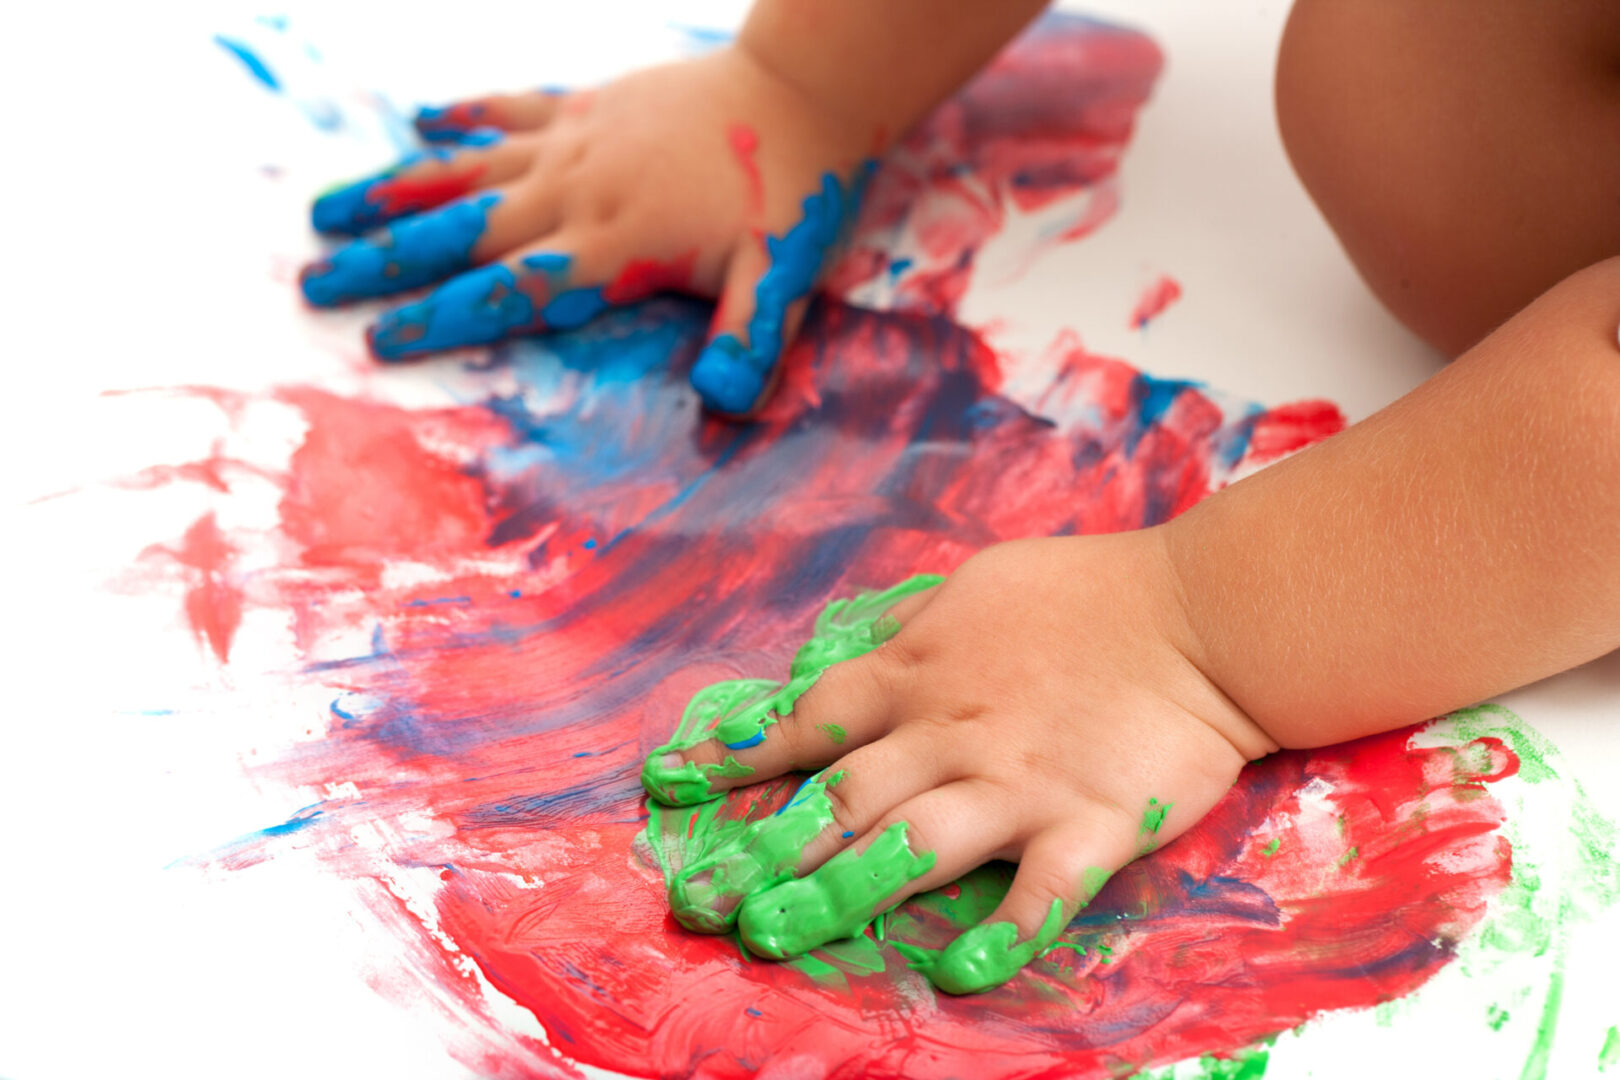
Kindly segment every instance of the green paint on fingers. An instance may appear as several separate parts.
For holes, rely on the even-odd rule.
[[[880,905],[903,886],[928,872],[935,864],[935,853],[914,854],[909,845],[906,822],[897,822],[886,829],[862,851],[846,848],[809,876],[780,883],[750,895],[743,904],[738,923],[742,938],[753,952],[778,959],[800,954],[821,944],[861,933],[880,912]]]
[[[769,727],[791,713],[796,703],[831,665],[869,653],[899,632],[900,624],[888,610],[902,598],[936,586],[944,580],[940,575],[918,575],[886,590],[833,601],[818,616],[812,637],[795,653],[786,684],[762,679],[730,680],[706,687],[691,699],[671,740],[650,753],[642,772],[642,783],[650,796],[668,805],[689,805],[718,795],[709,782],[712,777],[742,777],[752,772],[728,756],[718,765],[701,765],[684,760],[680,754],[712,738],[733,752],[763,744]]]
[[[1620,1027],[1610,1026],[1598,1057],[1598,1067],[1600,1072],[1606,1072],[1612,1067],[1620,1063]]]
[[[834,743],[839,745],[843,744],[847,736],[841,725],[830,723],[817,725],[817,730],[821,731]]]
[[[842,771],[825,781],[819,773],[809,779],[780,812],[743,827],[716,831],[700,855],[685,866],[669,886],[669,901],[675,918],[690,930],[713,933],[723,932],[736,921],[739,906],[746,897],[794,878],[805,847],[835,821],[826,789],[843,778]]]
[[[1017,925],[1010,921],[980,924],[964,932],[943,949],[933,950],[897,941],[893,942],[912,968],[924,974],[936,988],[946,993],[958,995],[976,993],[1007,982],[1032,959],[1050,948],[1065,925],[1061,900],[1054,898],[1046,918],[1034,937],[1019,943]]]

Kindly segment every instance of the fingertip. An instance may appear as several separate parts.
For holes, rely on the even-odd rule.
[[[316,232],[327,235],[355,235],[375,224],[375,215],[368,205],[367,194],[371,185],[369,181],[359,181],[330,190],[313,201],[311,208],[311,224]]]
[[[314,307],[321,308],[333,307],[342,302],[343,296],[340,290],[335,287],[331,280],[332,265],[329,260],[320,260],[302,267],[299,274],[299,288],[307,303]]]
[[[708,344],[695,362],[689,378],[705,407],[715,412],[735,416],[746,416],[760,405],[765,394],[769,369],[732,334],[721,334]]]

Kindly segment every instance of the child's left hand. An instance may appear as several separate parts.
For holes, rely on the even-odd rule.
[[[722,884],[782,879],[782,817],[769,818],[723,861],[687,870],[670,891],[679,919],[693,928],[719,930],[735,919],[750,950],[780,958],[846,934],[913,893],[936,888],[995,858],[1020,862],[1009,894],[985,923],[936,956],[907,953],[944,990],[967,993],[1001,982],[1042,949],[1118,867],[1179,835],[1208,812],[1235,780],[1244,763],[1276,749],[1276,743],[1201,673],[1160,529],[1112,536],[1023,540],[994,547],[968,560],[941,587],[903,599],[891,611],[902,629],[873,652],[832,666],[755,747],[729,750],[712,738],[653,766],[720,765],[728,758],[752,771],[741,777],[705,770],[717,791],[799,770],[820,770],[831,818],[791,867],[796,877],[740,897]],[[664,800],[687,801],[697,792],[657,791]]]

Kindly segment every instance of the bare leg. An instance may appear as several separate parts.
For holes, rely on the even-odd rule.
[[[1607,0],[1297,0],[1284,34],[1275,81],[1279,126],[1293,166],[1375,295],[1413,331],[1451,357],[1463,351],[1559,280],[1620,250],[1620,3]]]

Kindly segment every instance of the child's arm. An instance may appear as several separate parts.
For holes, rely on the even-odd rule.
[[[1620,646],[1620,266],[1613,258],[1563,282],[1415,392],[1333,439],[1207,500],[1166,529],[1202,671],[1283,746],[1312,746],[1341,741],[1445,712],[1572,667]]]
[[[1213,496],[1169,525],[1130,534],[1014,541],[969,558],[942,586],[896,605],[899,633],[872,653],[834,665],[755,745],[701,743],[648,766],[649,787],[664,798],[687,798],[800,769],[825,769],[826,789],[760,826],[747,845],[678,877],[670,895],[678,918],[697,929],[737,922],[750,949],[771,956],[815,946],[912,893],[941,885],[993,857],[1020,861],[1009,895],[983,926],[918,962],[944,990],[968,992],[1005,980],[1045,945],[1117,867],[1182,833],[1216,804],[1247,761],[1283,746],[1315,746],[1399,727],[1556,672],[1620,645],[1620,258],[1569,279],[1413,394],[1347,432]],[[677,770],[706,775],[688,795],[657,783]],[[748,885],[801,876],[758,892]]]
[[[313,207],[314,226],[324,233],[353,236],[387,225],[382,234],[354,242],[304,269],[300,284],[310,304],[329,306],[448,281],[422,299],[384,312],[366,334],[374,356],[389,361],[581,324],[606,308],[668,289],[719,299],[710,342],[693,367],[692,381],[708,407],[731,414],[751,413],[770,394],[780,353],[795,333],[824,260],[855,218],[872,158],[977,69],[1043,6],[1033,0],[981,0],[942,8],[924,0],[761,0],[735,43],[696,60],[636,72],[591,91],[496,96],[423,112],[416,123],[426,139],[450,144],[322,196]]]

